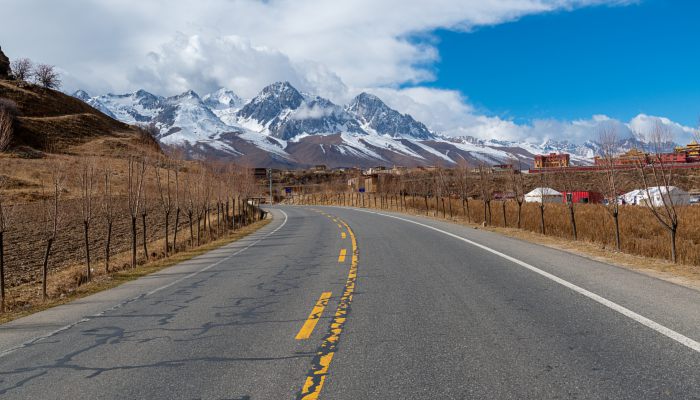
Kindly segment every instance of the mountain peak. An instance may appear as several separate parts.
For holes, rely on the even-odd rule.
[[[81,100],[85,102],[87,102],[91,97],[85,90],[79,89],[72,94],[72,96]]]
[[[200,100],[200,98],[198,94],[194,91],[190,89],[178,95],[174,96],[174,98],[179,99],[190,98]]]
[[[267,86],[254,98],[239,111],[239,116],[247,119],[251,119],[262,125],[266,125],[275,120],[286,110],[296,110],[304,102],[304,98],[290,83],[286,82],[277,82]]]
[[[212,108],[217,109],[240,108],[244,101],[237,94],[231,90],[226,88],[221,88],[216,91],[205,95],[202,99],[206,105]]]
[[[356,96],[350,104],[346,108],[348,112],[354,115],[363,122],[366,127],[373,129],[380,134],[387,135],[398,138],[405,137],[424,140],[433,139],[434,135],[429,131],[425,125],[415,120],[409,114],[402,114],[386,105],[379,97],[365,92]]]

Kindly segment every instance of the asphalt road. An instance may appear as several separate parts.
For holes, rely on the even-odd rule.
[[[423,218],[332,207],[281,207],[273,210],[274,220],[253,236],[161,272],[93,296],[0,326],[0,398],[17,399],[181,399],[610,399],[700,399],[700,292],[616,267],[495,234]]]

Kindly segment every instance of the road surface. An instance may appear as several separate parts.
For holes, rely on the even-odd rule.
[[[0,326],[0,398],[17,399],[176,399],[639,399],[699,399],[700,387],[700,292],[627,270],[488,232],[418,217],[334,207],[281,207],[272,209],[273,221],[250,237],[168,269],[107,291]]]

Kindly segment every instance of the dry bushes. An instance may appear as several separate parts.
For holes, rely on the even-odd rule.
[[[499,201],[491,200],[487,203],[479,199],[441,198],[394,193],[310,193],[293,198],[296,204],[329,204],[384,209],[445,218],[499,227],[518,228],[518,204],[516,200]],[[647,257],[672,260],[672,251],[668,230],[659,224],[654,215],[645,206],[619,206],[621,252]],[[615,227],[613,218],[604,205],[596,204],[575,204],[573,208],[577,224],[577,240],[596,244],[611,250],[616,249]],[[680,223],[677,236],[678,263],[700,266],[700,206],[679,206]],[[573,240],[569,207],[565,204],[546,203],[544,209],[545,235]],[[537,233],[542,231],[540,205],[536,203],[522,203],[520,229]]]
[[[246,200],[257,192],[250,170],[226,164],[219,165],[137,157],[127,160],[112,160],[98,165],[94,159],[70,163],[64,156],[49,160],[39,160],[49,171],[33,172],[40,184],[38,201],[21,204],[11,200],[13,190],[0,188],[0,289],[41,284],[40,294],[45,298],[55,292],[50,291],[52,277],[60,271],[78,265],[82,266],[70,284],[80,285],[88,281],[95,270],[95,264],[104,265],[103,271],[112,272],[141,265],[148,260],[169,257],[182,250],[209,243],[259,219],[261,215],[256,206]],[[184,203],[190,204],[193,211],[189,222],[181,217]],[[177,235],[190,225],[190,238]],[[120,265],[109,261],[119,254]],[[14,171],[2,171],[10,175]]]

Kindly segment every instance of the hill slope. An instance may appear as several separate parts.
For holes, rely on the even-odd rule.
[[[123,145],[146,146],[154,149],[158,147],[157,143],[132,126],[116,120],[76,98],[54,90],[45,89],[35,85],[18,83],[14,81],[0,80],[0,97],[16,103],[17,109],[15,132],[11,145],[15,149],[27,146],[40,151],[61,152],[72,152],[94,141],[121,141]],[[92,145],[93,150],[98,150]]]

